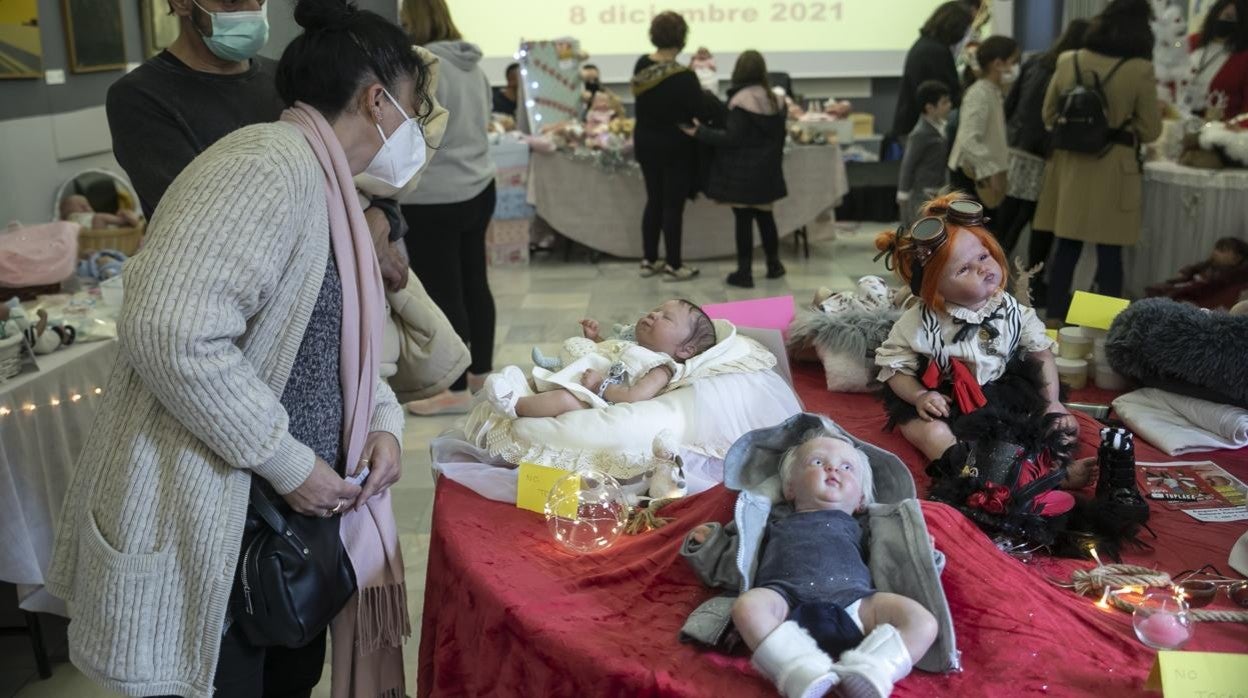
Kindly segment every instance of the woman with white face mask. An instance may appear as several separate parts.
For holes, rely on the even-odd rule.
[[[334,696],[403,694],[402,642],[409,632],[401,552],[387,489],[399,478],[403,411],[377,373],[385,302],[382,281],[352,177],[364,173],[399,190],[418,173],[426,156],[421,121],[429,112],[428,71],[398,26],[340,0],[298,0],[293,16],[305,31],[289,44],[276,70],[276,88],[288,107],[276,123],[250,125],[222,138],[191,163],[166,193],[140,253],[126,265],[127,294],[119,322],[120,354],[63,510],[48,586],[71,607],[70,654],[83,673],[112,690],[138,696],[308,696],[320,678],[331,617]],[[289,549],[309,560],[347,560],[351,572],[317,585],[279,587],[303,603],[321,607],[321,622],[300,629],[301,641],[278,646],[286,624],[256,611],[260,591],[280,582],[247,567],[255,542],[267,533],[264,501],[275,507],[304,542]]]

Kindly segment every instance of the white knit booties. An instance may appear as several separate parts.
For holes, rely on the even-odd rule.
[[[839,695],[849,698],[888,698],[895,683],[910,673],[913,663],[905,643],[896,628],[890,624],[880,624],[856,648],[843,652],[834,668],[840,679]]]
[[[517,418],[515,408],[520,398],[534,394],[533,393],[524,374],[517,366],[511,365],[487,377],[482,390],[490,403],[498,412],[512,418]]]
[[[820,698],[839,682],[839,676],[834,672],[832,659],[825,654],[805,629],[793,621],[784,621],[758,645],[752,657],[752,664],[776,685],[780,692],[787,698]]]

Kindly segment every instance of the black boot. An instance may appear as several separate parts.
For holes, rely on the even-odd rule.
[[[767,262],[767,270],[766,277],[769,279],[774,279],[783,277],[786,273],[786,269],[779,259],[769,259]]]
[[[1136,466],[1133,447],[1133,434],[1122,427],[1106,427],[1101,430],[1101,443],[1098,449],[1099,474],[1096,489],[1096,503],[1104,509],[1108,519],[1128,529],[1132,529],[1146,523],[1149,517],[1148,502],[1140,495],[1136,481]]]
[[[754,288],[754,282],[750,271],[737,270],[728,274],[725,281],[729,285],[744,288]]]

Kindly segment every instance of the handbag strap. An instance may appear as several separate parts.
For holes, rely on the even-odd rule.
[[[288,523],[272,502],[264,493],[253,478],[250,490],[250,503],[257,513],[279,537],[288,542],[302,557],[306,557],[309,551],[308,547]]]

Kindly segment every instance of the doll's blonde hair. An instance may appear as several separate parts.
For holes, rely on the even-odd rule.
[[[948,263],[955,239],[964,234],[974,235],[984,246],[997,263],[1001,271],[998,290],[1005,288],[1009,269],[1003,250],[993,234],[982,226],[959,226],[947,223],[948,238],[932,255],[924,266],[922,282],[919,291],[920,298],[930,307],[939,310],[945,310],[945,300],[938,290],[939,282]],[[953,202],[972,199],[961,191],[953,191],[938,196],[924,203],[919,212],[919,217],[943,217]],[[902,280],[909,284],[913,275],[913,247],[896,250],[895,271]],[[884,231],[877,235],[874,246],[881,252],[892,249],[897,241],[896,231]]]
[[[782,496],[788,500],[788,496],[783,494],[788,488],[796,463],[797,453],[800,448],[809,442],[821,438],[828,438],[843,442],[850,446],[858,458],[860,469],[858,475],[862,490],[861,508],[874,503],[874,491],[873,472],[867,454],[849,439],[825,425],[811,429],[801,435],[797,443],[786,450],[781,456],[779,472]]]

